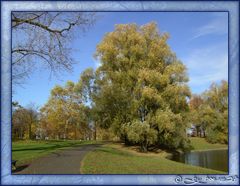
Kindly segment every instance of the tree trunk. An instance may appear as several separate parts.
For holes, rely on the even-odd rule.
[[[147,152],[148,151],[147,144],[143,142],[142,144],[141,142],[141,152]]]
[[[75,126],[74,137],[75,140],[77,140],[77,126]]]
[[[141,151],[143,152],[147,152],[148,150],[147,136],[144,136],[144,140],[141,144]]]
[[[97,140],[97,129],[96,124],[95,122],[94,135],[94,140]]]
[[[29,139],[33,138],[32,137],[31,124],[30,122],[29,127]]]
[[[21,140],[22,138],[23,140],[23,130],[21,126],[20,131],[20,136],[19,134]]]
[[[65,125],[64,138],[64,139],[68,139],[68,122],[66,121]]]
[[[196,129],[197,137],[201,137],[199,134],[199,127],[196,127]]]
[[[124,142],[127,146],[128,144],[127,135],[124,134]]]

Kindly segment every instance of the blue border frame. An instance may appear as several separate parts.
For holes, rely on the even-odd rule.
[[[2,37],[1,26],[0,29],[0,49],[1,63],[2,64],[2,49],[1,51],[2,47]],[[2,164],[2,159],[0,155],[0,175],[1,173],[0,182],[0,186],[2,182],[2,174],[1,170]],[[0,20],[2,20],[1,9],[2,11],[2,1],[0,4]],[[0,127],[0,138],[2,142],[2,134],[1,136],[2,131],[2,127]],[[1,74],[0,81],[0,87],[2,87],[2,76]],[[0,66],[0,72],[2,72],[2,66],[1,64]],[[0,141],[0,148],[2,151],[2,145]],[[0,99],[0,105],[2,105],[2,99]],[[1,90],[0,97],[2,97],[2,88]],[[0,111],[2,114],[2,107],[0,107]],[[1,121],[1,126],[2,124],[2,119]]]
[[[229,23],[230,20],[229,11],[222,10],[206,11],[131,11],[125,10],[127,11],[80,11],[83,12],[228,12],[228,68],[229,66],[229,46],[230,38],[229,40],[230,28]],[[79,176],[79,174],[56,174],[52,175],[46,174],[26,174],[29,175],[35,175],[33,176],[40,175],[46,175],[50,176],[59,175],[63,176],[64,175],[70,175]],[[142,175],[173,175],[171,174],[139,174]],[[228,83],[230,79],[229,78],[229,67],[228,70]],[[230,93],[230,83],[229,85],[228,94]],[[120,175],[122,176],[123,174],[111,174],[112,175]],[[211,174],[198,174],[201,175],[213,175]],[[228,175],[229,173],[229,163],[228,161]],[[60,11],[63,12],[74,12],[72,11]],[[100,174],[96,175],[93,176],[103,175],[107,175],[105,174]],[[228,119],[228,129],[229,127],[229,117]],[[126,2],[128,0],[123,0],[123,2]],[[229,147],[228,149],[228,157],[229,155]],[[130,174],[132,175],[140,175],[138,174]],[[86,175],[93,175],[91,174],[83,174]],[[194,174],[186,174],[189,175],[196,175]],[[11,92],[12,90],[12,83],[11,85]],[[230,111],[230,106],[228,111],[229,113]],[[238,173],[240,171],[238,166]],[[172,3],[172,0],[168,0],[168,2],[171,1]],[[93,2],[99,2],[97,1],[90,1]],[[214,2],[220,2],[218,1],[211,1]],[[13,11],[16,12],[22,12],[20,11]],[[11,37],[11,44],[12,42],[12,36]],[[238,92],[239,95],[237,96],[240,96],[240,92]],[[192,0],[186,0],[188,2]],[[11,102],[10,104],[11,108],[12,108]],[[234,1],[239,1],[237,0],[231,0]],[[131,0],[130,0],[132,2],[136,2]],[[11,69],[11,74],[12,72],[12,67]],[[12,174],[10,175],[16,175],[14,174],[10,173]],[[41,0],[44,1],[48,1],[46,0]],[[105,0],[108,1],[112,1],[110,0]],[[239,50],[238,52],[240,52],[240,47]],[[130,175],[128,174],[124,174],[125,175]],[[209,0],[205,0],[203,1],[207,1]],[[67,1],[63,1],[61,2],[65,2]],[[53,12],[57,12],[59,11],[55,11]],[[11,100],[12,102],[12,98],[11,96]],[[229,136],[228,134],[228,138],[229,140]],[[240,141],[240,137],[239,135],[239,139]],[[2,175],[1,177],[0,179],[2,179]],[[240,66],[239,69],[237,70],[240,70]],[[239,11],[238,14],[240,14]],[[224,0],[219,0],[222,1]],[[49,11],[51,10],[46,10]],[[1,19],[1,14],[0,17]],[[240,19],[239,22],[240,24]],[[239,47],[239,42],[238,45]],[[2,52],[1,55],[2,57]],[[2,75],[1,78],[2,80]],[[1,84],[2,86],[2,81]],[[230,102],[229,100],[229,102],[228,105]],[[12,122],[12,117],[11,120]],[[12,142],[11,145],[12,147]],[[1,148],[1,143],[0,146]],[[20,174],[23,175],[25,174]],[[222,174],[225,175],[227,174]],[[15,0],[17,1],[19,0]],[[75,0],[74,2],[76,2]],[[37,12],[36,10],[35,12]],[[80,12],[79,10],[78,12]],[[0,31],[1,33],[1,29]],[[12,31],[11,34],[12,35]],[[0,135],[1,137],[1,133]],[[1,166],[1,162],[0,164]],[[239,4],[238,5],[239,7]],[[11,127],[12,129],[12,126]],[[12,136],[12,133],[11,134]]]
[[[51,11],[51,10],[48,12],[117,12],[115,13],[122,12],[150,12],[148,13],[155,12],[177,12],[181,13],[182,12],[186,13],[191,12],[199,12],[206,13],[204,12],[210,13],[219,12],[223,12],[228,13],[227,15],[228,17],[228,100],[229,98],[229,92],[230,86],[229,82],[229,11]],[[80,174],[20,174],[23,175],[51,175],[49,176],[56,175],[75,175],[73,176],[80,175],[174,175],[172,174],[82,174],[78,173]],[[229,173],[229,160],[228,162],[228,172],[225,174],[218,174],[221,175],[228,175]],[[12,13],[13,12],[30,12],[28,11],[11,11],[11,15]],[[197,175],[216,175],[214,174],[205,174],[202,173]],[[12,29],[11,31],[11,47],[12,45]],[[12,124],[11,126],[11,140],[12,138]],[[180,174],[183,175],[196,175],[194,174]],[[12,173],[14,172],[11,171],[11,175],[17,175]],[[229,127],[229,117],[228,119],[228,129]],[[228,159],[229,157],[229,147],[228,149]],[[12,151],[11,153],[11,162],[12,160]],[[11,75],[12,73],[12,65],[11,67]],[[12,55],[11,57],[11,64],[12,62]],[[11,107],[11,114],[12,112],[12,105]],[[228,134],[228,141],[229,139],[229,132]],[[11,150],[12,148],[12,141],[11,143]],[[33,12],[39,12],[37,11],[30,11]],[[12,75],[11,77],[11,83],[12,81]],[[12,82],[11,84],[11,90],[12,88]],[[12,102],[12,96],[11,98],[11,104]],[[11,122],[12,120],[12,114],[11,116]],[[228,148],[229,146],[229,140],[228,142]],[[228,108],[229,106],[229,101],[228,103]],[[12,28],[12,24],[11,22],[11,26]],[[228,109],[228,113],[229,115],[229,111]],[[11,170],[11,167],[10,168]]]

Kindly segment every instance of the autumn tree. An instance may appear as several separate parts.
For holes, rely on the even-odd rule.
[[[74,83],[69,80],[64,87],[59,86],[55,86],[51,91],[51,95],[47,103],[41,108],[42,118],[42,123],[44,128],[48,129],[49,136],[53,137],[51,138],[76,139],[81,135],[85,137],[82,138],[86,138],[89,134],[88,117],[89,110],[83,103],[81,95],[76,91],[76,87]]]
[[[13,110],[12,117],[12,130],[13,138],[20,139],[34,139],[37,125],[39,117],[38,119],[39,114],[35,106],[34,105],[30,105],[26,108],[25,108],[21,106],[19,104],[17,108]]]
[[[15,109],[12,114],[12,138],[15,139],[24,139],[25,134],[27,129],[26,121],[25,118],[26,120],[25,114],[26,116],[26,110],[22,108],[17,108],[19,109]]]
[[[199,95],[193,95],[190,100],[189,103],[190,108],[190,112],[189,116],[191,121],[192,121],[192,126],[193,124],[196,129],[197,136],[201,137],[203,132],[204,132],[203,130],[203,126],[201,122],[201,117],[199,113],[202,111],[202,106],[204,102],[203,98]]]
[[[213,83],[210,88],[210,89],[204,92],[203,94],[203,98],[205,102],[205,103],[202,110],[200,114],[202,116],[201,119],[202,123],[205,124],[207,140],[210,142],[215,143],[228,143],[228,84],[227,82],[223,80],[220,84]]]
[[[94,138],[96,141],[97,135],[97,128],[99,116],[96,114],[94,105],[93,98],[96,93],[96,86],[95,82],[96,78],[95,72],[92,68],[88,68],[81,73],[80,78],[76,85],[76,91],[81,95],[83,102],[84,105],[88,106],[89,109],[88,116],[92,126],[91,126],[94,131]]]
[[[71,70],[74,61],[71,56],[71,52],[72,50],[69,45],[74,37],[74,30],[79,29],[80,31],[84,31],[95,22],[95,13],[71,12],[12,12],[11,16],[12,20],[12,68],[12,76],[13,84],[16,85],[23,83],[24,81],[35,68],[45,67],[51,71],[49,72],[56,74],[60,71],[65,70]]]
[[[114,136],[111,129],[107,129],[101,128],[100,124],[102,123],[102,118],[104,118],[99,111],[99,108],[96,107],[95,102],[96,99],[99,91],[99,87],[97,83],[96,82],[98,81],[98,77],[95,72],[92,68],[88,68],[81,73],[79,81],[76,84],[76,91],[81,95],[83,103],[88,108],[88,118],[91,124],[91,127],[94,132],[93,136],[95,141],[98,137],[98,139],[102,139],[104,140],[109,139]]]
[[[186,67],[176,57],[167,43],[168,34],[159,32],[155,23],[150,23],[142,26],[134,24],[125,24],[116,25],[114,31],[106,34],[101,43],[97,46],[96,57],[101,61],[101,65],[96,72],[97,75],[96,82],[98,86],[98,90],[94,101],[97,109],[102,118],[102,126],[107,128],[113,127],[118,135],[127,142],[136,143],[140,145],[142,151],[146,151],[149,145],[155,144],[162,145],[172,148],[187,147],[185,114],[188,110],[187,97],[191,96],[189,88],[186,84],[188,80],[186,73]]]
[[[191,98],[190,103],[191,113],[190,113],[192,124],[193,122],[198,132],[203,134],[198,136],[206,137],[209,142],[216,143],[228,143],[228,83],[224,80],[219,84],[213,83],[208,90],[199,95],[195,95]]]

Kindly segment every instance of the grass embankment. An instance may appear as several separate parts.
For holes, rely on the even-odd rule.
[[[204,139],[206,138],[192,137],[190,138],[191,142],[191,146],[193,147],[192,151],[202,151],[207,150],[222,149],[227,149],[228,147],[228,145],[224,144],[213,144],[209,143]]]
[[[225,174],[225,172],[218,171],[195,166],[193,166],[173,161],[166,158],[167,153],[163,151],[158,153],[148,153],[146,154],[138,152],[134,148],[121,146],[120,144],[108,144],[87,154],[84,159],[81,166],[81,173],[86,174]],[[191,138],[192,145],[195,150],[202,150],[222,148],[226,148],[226,145],[216,144],[210,144],[201,138]]]
[[[59,140],[39,141],[32,141],[28,140],[30,141],[16,141],[12,142],[12,159],[18,161],[17,164],[18,166],[22,164],[27,163],[35,159],[53,152],[64,149],[78,146],[86,144],[91,144],[95,142],[93,141],[79,141],[75,140],[67,141],[69,140],[63,141]]]

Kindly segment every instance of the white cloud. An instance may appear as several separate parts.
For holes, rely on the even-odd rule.
[[[210,21],[206,24],[200,27],[195,30],[194,35],[191,39],[197,39],[197,38],[211,34],[215,34],[220,35],[227,34],[228,32],[228,27],[227,16],[225,13],[225,16],[215,16],[215,18],[214,19]]]
[[[189,75],[189,80],[190,78],[189,84],[194,92],[197,91],[202,91],[207,89],[212,82],[217,82],[223,80],[227,80],[228,78],[228,55],[227,48],[226,44],[222,45],[209,46],[204,48],[194,49],[189,56],[184,59],[183,60],[184,64],[187,66]]]

